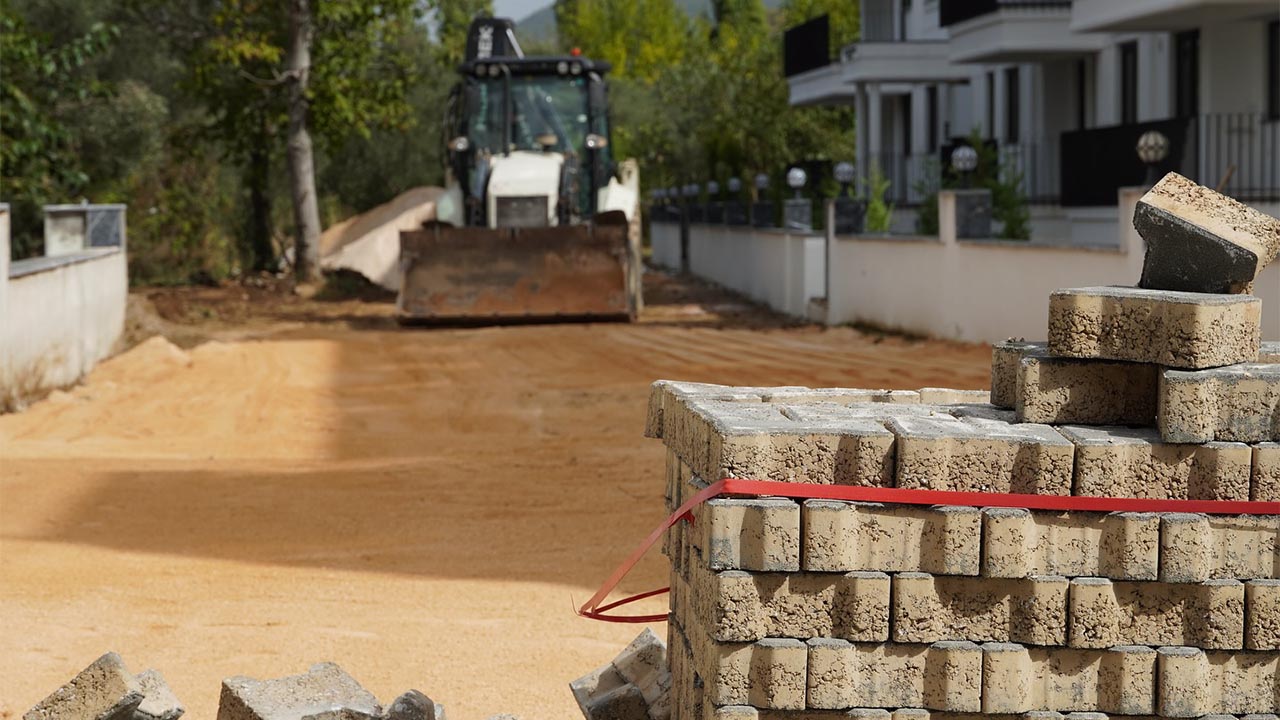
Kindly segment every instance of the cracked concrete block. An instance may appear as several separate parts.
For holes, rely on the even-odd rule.
[[[1272,579],[1259,579],[1245,582],[1245,650],[1280,650],[1280,580]]]
[[[384,720],[446,720],[446,716],[443,706],[420,691],[411,689],[400,695],[388,706]],[[575,698],[577,693],[575,689]]]
[[[723,642],[751,642],[771,637],[786,638],[834,637],[860,641],[883,641],[888,639],[890,583],[888,575],[876,572],[836,573],[749,573],[738,571],[697,571],[695,579],[695,606],[692,612],[712,639]]]
[[[1057,430],[1076,445],[1074,495],[1162,499],[1247,500],[1249,495],[1252,455],[1251,447],[1241,443],[1216,442],[1198,445],[1164,443],[1153,428],[1062,426]]]
[[[1212,579],[1268,579],[1280,577],[1280,515],[1234,516],[1211,516],[1182,513],[1166,513],[1161,516],[1160,580],[1164,582],[1202,582]]]
[[[897,438],[896,487],[959,491],[1070,495],[1074,446],[1049,426],[1034,424],[1013,424],[973,417],[959,419],[940,416],[928,418],[905,417],[889,419],[888,426]]]
[[[240,676],[225,679],[222,684],[217,720],[293,720],[335,712],[345,718],[359,718],[363,720],[381,720],[382,710],[376,698],[334,663],[319,663],[311,666],[307,673],[262,681]]]
[[[159,672],[153,669],[149,669],[135,676],[145,697],[135,711],[133,720],[176,720],[184,714],[185,709]]]
[[[800,505],[792,500],[781,498],[718,498],[709,501],[694,510],[694,531],[700,534],[699,541],[711,569],[736,569],[767,572],[796,571],[800,569]]]
[[[914,506],[810,500],[804,503],[802,511],[802,561],[804,570],[814,572],[842,572],[868,570],[881,570],[887,572],[916,571],[947,575],[977,575],[980,566],[981,514],[978,508],[955,506]]]
[[[1042,353],[1032,353],[1023,357],[1017,368],[1017,382],[1015,399],[1016,417],[1019,422],[1092,425],[1128,425],[1151,426],[1156,420],[1160,366],[1131,362],[1057,357]]]
[[[1159,429],[1164,442],[1187,443],[1204,443],[1213,441],[1266,442],[1280,439],[1280,364],[1245,363],[1238,365],[1194,371],[1164,370],[1159,385]]]
[[[990,403],[997,407],[1011,410],[1016,407],[1016,396],[1020,361],[1029,354],[1046,352],[1047,342],[1030,342],[1012,338],[1003,342],[993,344],[992,349]]]
[[[1054,291],[1050,298],[1048,350],[1055,356],[1121,360],[1187,369],[1216,367],[1257,360],[1260,341],[1261,300],[1245,295],[1216,295],[1121,287],[1089,287]]]
[[[917,707],[956,712],[977,712],[981,704],[981,649],[971,642],[941,642],[928,645],[850,643],[842,640],[824,638],[809,640],[810,665],[814,667],[808,678],[809,707],[820,709]]]
[[[1105,648],[1117,645],[1184,645],[1214,649],[1238,650],[1243,647],[1245,630],[1245,585],[1237,580],[1211,580],[1203,583],[1115,582],[1100,578],[1073,578],[1070,587],[1069,612],[1069,646],[1083,648]]]
[[[1038,575],[1099,576],[1117,579],[1154,580],[1158,574],[1159,540],[1159,516],[1151,513],[1104,513],[1032,511],[1021,508],[988,508],[983,510],[982,574],[988,577],[1023,578]]]
[[[918,391],[921,404],[932,405],[977,404],[990,403],[991,393],[985,390],[961,390],[945,388],[922,388]]]
[[[942,576],[907,572],[893,575],[892,640],[901,643],[928,643],[946,640],[966,640],[978,642],[1015,642],[1036,645],[1062,645],[1066,642],[1068,581],[1064,577],[1052,576],[1012,579]]]
[[[1203,293],[1247,293],[1255,278],[1280,252],[1280,221],[1268,215],[1175,173],[1169,173],[1139,199],[1132,224],[1147,244],[1140,287]]]
[[[93,662],[64,685],[43,699],[23,715],[23,720],[131,720],[135,711],[146,697],[139,681],[128,671],[119,655],[113,652],[108,652]]]
[[[1253,447],[1250,499],[1259,502],[1280,502],[1280,443],[1260,443]]]
[[[1155,683],[1156,652],[1149,647],[1120,646],[1103,650],[1092,650],[1065,648],[1031,648],[1009,643],[990,643],[983,645],[982,692],[982,713],[1022,713],[1034,711],[1081,712],[1098,712],[1137,715],[1152,715]]]
[[[1239,652],[1207,651],[1188,647],[1161,647],[1159,651],[1159,681],[1157,689],[1158,712],[1161,716],[1175,718],[1198,717],[1211,714],[1229,714],[1270,713],[1280,706],[1280,652]]]

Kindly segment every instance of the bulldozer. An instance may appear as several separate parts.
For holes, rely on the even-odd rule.
[[[487,324],[567,320],[634,320],[642,306],[638,169],[634,160],[617,163],[611,152],[606,74],[611,66],[579,55],[526,57],[519,46],[511,19],[476,18],[469,29],[465,59],[458,69],[460,78],[450,94],[444,120],[446,153],[445,190],[437,201],[435,219],[421,229],[401,232],[398,315],[403,323]]]

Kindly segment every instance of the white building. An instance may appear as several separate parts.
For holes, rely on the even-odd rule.
[[[1052,236],[1089,244],[1101,222],[1115,223],[1116,188],[1141,183],[1147,172],[1133,150],[1140,134],[1157,128],[1171,140],[1170,154],[1160,169],[1175,170],[1275,214],[1280,214],[1280,2],[1269,0],[861,0],[861,40],[840,50],[838,60],[794,73],[789,78],[792,105],[854,104],[857,117],[859,175],[865,178],[874,163],[892,183],[889,197],[902,208],[920,202],[914,186],[938,169],[951,142],[975,130],[996,144],[1004,161],[1022,173],[1024,191],[1032,202],[1033,237]],[[902,213],[894,228],[910,231],[913,213]]]

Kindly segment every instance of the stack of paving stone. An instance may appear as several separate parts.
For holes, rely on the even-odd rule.
[[[910,505],[724,496],[701,505],[668,532],[663,548],[672,565],[668,646],[673,720],[728,720],[855,717],[918,720],[972,713],[1091,720],[1120,716],[1187,718],[1232,716],[1273,720],[1280,705],[1280,515],[1096,512]],[[1250,272],[1235,272],[1225,294],[1144,288],[1085,288],[1052,295],[1048,343],[1008,342],[994,349],[990,401],[961,392],[731,387],[662,381],[653,385],[646,433],[667,445],[667,507],[670,511],[719,478],[1000,493],[1280,502],[1280,366],[1259,365],[1259,300],[1240,293],[1270,258],[1259,254]],[[1159,276],[1158,242],[1151,244],[1144,279]],[[1280,223],[1267,230],[1280,247]]]

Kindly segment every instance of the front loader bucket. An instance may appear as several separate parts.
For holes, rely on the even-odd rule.
[[[634,318],[638,306],[629,285],[631,260],[626,225],[605,223],[574,226],[538,228],[458,228],[442,225],[401,233],[400,264],[402,279],[397,305],[401,322],[480,324],[508,322]]]

